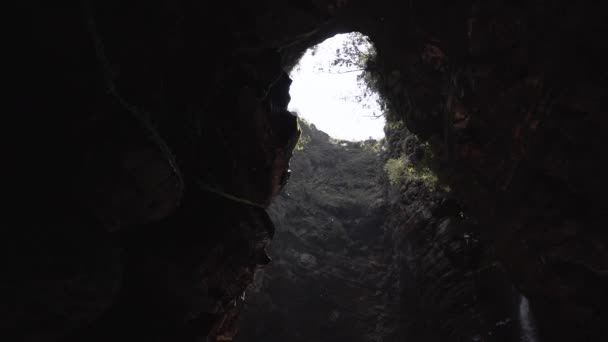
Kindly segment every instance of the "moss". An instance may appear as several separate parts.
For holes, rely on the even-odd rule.
[[[406,178],[406,169],[405,156],[402,155],[400,158],[394,158],[388,159],[385,164],[384,169],[387,174],[387,176],[391,185],[398,186],[405,182]]]
[[[423,144],[424,156],[421,160],[415,163],[410,160],[405,154],[401,154],[398,158],[391,158],[386,161],[384,168],[391,185],[396,186],[400,186],[411,181],[419,181],[425,184],[430,190],[443,189],[445,188],[440,186],[438,177],[434,171],[432,166],[435,161],[433,154],[428,144]]]
[[[303,151],[308,143],[311,141],[310,128],[310,124],[304,119],[298,116],[297,120],[298,128],[298,129],[301,133],[301,134],[296,145],[294,149],[294,153],[295,152]]]
[[[306,145],[310,142],[311,138],[309,135],[301,135],[294,149],[294,151],[302,151],[304,150]]]
[[[405,128],[405,125],[403,121],[399,119],[390,120],[388,119],[392,117],[387,113],[385,116],[387,121],[386,122],[386,129],[389,130],[395,130],[393,131],[401,130]]]

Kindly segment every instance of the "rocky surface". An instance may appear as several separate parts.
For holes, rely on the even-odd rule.
[[[396,326],[398,295],[388,271],[391,249],[385,248],[384,227],[387,205],[383,179],[381,143],[373,140],[362,142],[337,141],[312,126],[302,123],[302,141],[292,160],[291,167],[293,174],[284,192],[270,208],[269,212],[277,227],[270,254],[273,261],[256,275],[256,280],[247,293],[237,341],[397,341]]]
[[[8,11],[15,20],[7,45],[10,127],[15,136],[10,138],[16,172],[9,179],[10,209],[3,246],[6,261],[0,331],[27,341],[100,340],[194,341],[207,337],[231,339],[239,298],[257,264],[268,262],[261,250],[273,230],[264,210],[286,181],[288,157],[298,135],[295,119],[285,111],[289,82],[285,72],[306,48],[338,32],[361,31],[376,43],[379,70],[391,113],[430,145],[438,159],[435,170],[479,227],[480,239],[487,242],[517,289],[529,298],[529,307],[538,319],[540,338],[551,341],[599,341],[607,339],[608,237],[605,229],[607,184],[602,165],[606,164],[606,88],[608,43],[604,36],[608,22],[603,4],[562,1],[516,1],[276,0],[212,3],[193,1],[132,2],[87,0],[62,6],[36,0],[23,2]]]
[[[604,227],[606,178],[601,176],[605,144],[601,131],[606,110],[606,66],[599,61],[608,51],[603,39],[595,36],[606,24],[602,9],[565,3],[496,1],[461,6],[458,2],[430,2],[412,4],[406,23],[385,18],[382,31],[368,33],[376,44],[385,84],[385,94],[398,118],[404,120],[408,128],[430,142],[438,160],[436,168],[443,180],[451,186],[455,196],[481,225],[483,238],[491,240],[497,255],[517,287],[529,297],[531,310],[537,313],[541,337],[551,341],[571,340],[582,341],[605,339],[608,333],[601,322],[608,320],[604,309],[606,298],[607,237]]]
[[[395,185],[387,177],[384,170],[387,160],[404,156],[414,164],[425,161],[423,144],[405,128],[387,129],[387,141],[348,142],[332,140],[324,133],[302,124],[303,143],[292,159],[293,176],[284,192],[270,208],[270,215],[278,226],[271,250],[273,262],[256,274],[256,280],[247,293],[237,341],[447,341],[519,341],[521,336],[519,305],[520,298],[494,254],[490,242],[480,240],[481,227],[469,217],[451,194],[407,171],[402,181]]]
[[[386,240],[391,242],[392,254],[390,273],[395,275],[394,281],[399,287],[400,322],[399,327],[405,341],[520,341],[519,295],[497,258],[492,242],[485,239],[483,235],[484,227],[468,214],[467,210],[454,196],[450,189],[433,180],[428,180],[416,173],[418,168],[430,159],[425,155],[433,152],[403,126],[388,125],[386,129],[387,137],[387,159],[407,159],[406,170],[402,175],[403,179],[387,184],[389,207],[385,225],[387,229]]]

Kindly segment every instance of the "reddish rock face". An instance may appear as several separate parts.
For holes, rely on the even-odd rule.
[[[602,167],[606,161],[606,57],[608,51],[606,11],[600,5],[561,1],[331,1],[239,1],[225,4],[190,1],[150,3],[89,0],[63,9],[36,0],[11,11],[18,19],[8,51],[11,62],[8,82],[15,93],[18,140],[14,144],[20,169],[12,183],[20,185],[14,198],[19,220],[7,227],[7,290],[10,300],[3,311],[2,331],[29,341],[126,339],[197,341],[218,326],[229,310],[211,312],[206,302],[219,300],[225,305],[237,298],[260,254],[259,250],[272,228],[262,212],[284,183],[290,151],[299,135],[293,118],[285,111],[287,83],[282,69],[293,65],[303,50],[338,32],[361,31],[375,42],[382,76],[398,71],[400,84],[384,91],[394,111],[413,132],[430,141],[441,162],[438,171],[470,213],[477,218],[516,286],[527,296],[539,322],[541,337],[551,341],[606,340],[608,244],[606,229],[606,179]]]

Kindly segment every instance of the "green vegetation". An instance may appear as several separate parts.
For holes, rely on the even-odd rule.
[[[309,135],[302,134],[299,139],[294,149],[294,151],[302,151],[304,150],[306,145],[310,142],[311,138]]]
[[[296,145],[294,149],[294,152],[302,151],[304,150],[306,145],[311,141],[310,130],[310,124],[304,119],[298,116],[297,120],[298,126],[298,130],[300,130],[301,134]]]
[[[379,92],[379,88],[381,84],[377,66],[377,55],[376,50],[372,43],[367,36],[357,32],[348,33],[341,47],[337,49],[335,59],[331,61],[326,65],[318,66],[318,71],[339,74],[354,72],[361,72],[357,77],[357,81],[359,86],[360,92],[352,96],[352,100],[358,103],[365,108],[370,108],[372,101],[377,102],[381,110],[381,113],[373,113],[372,116],[377,117],[383,116],[386,105],[382,97],[378,96]],[[315,51],[313,47],[313,56]]]
[[[346,140],[336,139],[330,137],[330,142],[335,145],[340,145],[344,147],[349,147],[369,152],[378,153],[384,151],[385,139],[376,140],[370,137],[369,139],[362,141],[350,141]]]
[[[383,116],[386,120],[385,132],[389,135],[401,135],[401,132],[406,130],[404,119],[405,115],[412,107],[402,85],[400,69],[386,69],[381,58],[372,44],[367,37],[357,32],[349,33],[343,43],[342,47],[336,50],[336,58],[327,65],[318,70],[336,73],[355,72],[361,72],[357,79],[361,92],[353,98],[363,106],[369,106],[369,100],[372,99],[378,103],[381,113],[373,116]],[[388,159],[384,165],[384,169],[391,184],[395,186],[400,186],[406,183],[415,181],[424,183],[429,189],[450,192],[449,187],[440,185],[436,174],[433,170],[437,170],[437,160],[428,142],[423,143],[416,139],[416,153],[402,151],[400,157]],[[367,141],[355,146],[349,143],[349,146],[364,148],[376,152],[381,152],[385,142]]]
[[[403,121],[398,119],[394,120],[390,120],[392,121],[387,120],[385,126],[388,130],[392,130],[394,131],[401,130],[405,128],[405,125]]]
[[[423,183],[431,189],[436,189],[439,187],[437,175],[433,171],[431,165],[434,160],[432,152],[428,144],[424,144],[424,157],[414,164],[405,154],[401,154],[398,158],[392,158],[387,160],[385,164],[384,169],[391,185],[396,186],[400,186],[407,182],[414,181],[419,181]]]
[[[387,174],[389,181],[392,185],[398,186],[404,183],[406,179],[406,165],[405,156],[403,155],[398,158],[394,158],[388,159],[385,164],[384,169]]]
[[[363,150],[372,152],[376,153],[380,153],[382,151],[385,144],[385,139],[378,140],[368,139],[368,140],[361,142],[360,143]]]

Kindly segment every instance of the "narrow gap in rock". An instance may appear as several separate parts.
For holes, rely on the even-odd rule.
[[[391,315],[387,300],[398,298],[387,277],[391,254],[385,247],[384,221],[386,216],[386,192],[383,184],[384,120],[378,95],[373,88],[372,74],[367,72],[375,57],[375,50],[367,37],[359,33],[337,35],[306,51],[291,73],[292,80],[290,110],[298,114],[302,134],[291,161],[292,175],[284,191],[271,206],[269,212],[277,228],[271,249],[272,263],[259,272],[245,299],[246,306],[237,341],[284,341],[301,339],[307,341],[358,341],[370,337],[383,338],[383,332],[369,332],[369,326],[385,326]]]

